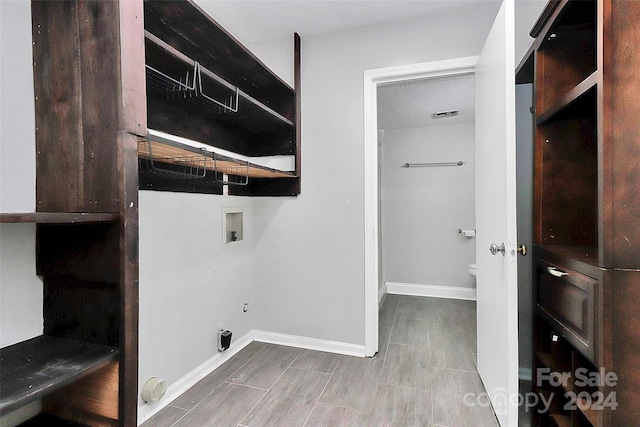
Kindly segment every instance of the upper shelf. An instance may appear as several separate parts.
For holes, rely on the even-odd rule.
[[[144,0],[144,28],[186,55],[198,61],[205,67],[235,86],[241,87],[250,96],[268,105],[276,101],[293,98],[293,89],[265,66],[262,62],[237,40],[227,32],[205,12],[191,1],[172,1]],[[288,118],[294,119],[293,107],[291,103]]]
[[[17,344],[0,349],[0,382],[2,386],[0,390],[0,414],[5,414],[64,386],[100,368],[117,359],[118,352],[114,348],[44,335]]]
[[[147,31],[145,37],[148,111],[148,127],[249,156],[278,155],[295,154],[295,125],[293,121],[293,92],[287,98],[272,98],[262,101],[248,93],[247,82],[240,86],[236,85]]]
[[[567,105],[567,97],[575,97],[577,92],[584,91],[597,83],[598,74],[596,33],[597,21],[597,6],[595,1],[570,1],[564,3],[553,12],[558,17],[546,23],[544,37],[541,37],[536,52],[536,90],[537,94],[536,110],[538,115],[549,114],[550,110],[561,108],[563,103]]]
[[[591,118],[595,118],[595,107],[596,87],[599,77],[598,71],[595,71],[588,77],[551,105],[542,112],[537,112],[536,124],[541,125],[548,122],[556,120]]]
[[[0,213],[0,223],[27,223],[52,224],[94,223],[113,222],[118,221],[120,217],[118,213],[76,213],[54,212],[30,212],[26,213]]]
[[[185,144],[150,133],[146,139],[140,138],[138,146],[138,154],[140,161],[140,168],[141,174],[147,174],[164,176],[176,178],[182,177],[188,179],[211,178],[214,182],[227,183],[221,175],[227,175],[237,177],[231,184],[246,184],[249,178],[288,178],[295,177],[295,172],[281,171],[204,149]]]

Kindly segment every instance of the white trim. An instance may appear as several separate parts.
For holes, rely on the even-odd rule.
[[[168,385],[166,393],[159,401],[151,403],[146,403],[140,398],[138,398],[138,414],[137,423],[140,425],[176,399],[202,379],[208,375],[253,341],[253,331],[250,331],[232,343],[229,349],[224,352],[219,352],[176,381]]]
[[[360,357],[365,357],[364,346],[336,341],[312,338],[266,331],[253,330],[253,337],[255,341],[264,342],[274,344],[289,346],[306,349]]]
[[[365,357],[364,346],[334,341],[256,330],[252,330],[233,342],[228,350],[216,354],[182,377],[168,386],[165,395],[158,402],[150,403],[145,403],[139,398],[137,423],[140,425],[168,405],[201,380],[252,342],[256,341],[307,349],[360,357]]]
[[[478,56],[466,57],[395,67],[365,70],[363,79],[364,87],[364,189],[365,215],[364,221],[365,253],[365,265],[364,278],[365,282],[364,297],[365,301],[364,326],[364,348],[366,356],[372,356],[378,351],[378,307],[379,303],[378,278],[379,259],[378,252],[379,239],[378,220],[378,178],[377,119],[377,84],[454,75],[474,74]]]
[[[450,286],[418,284],[391,282],[386,283],[388,293],[391,294],[408,295],[429,297],[455,299],[476,301],[476,289],[474,288]]]
[[[386,282],[379,288],[378,293],[379,293],[378,300],[379,305],[381,305],[382,304],[385,297],[388,292],[387,284]]]

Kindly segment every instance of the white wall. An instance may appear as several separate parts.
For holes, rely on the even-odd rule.
[[[30,212],[35,210],[35,135],[33,90],[30,1],[0,1],[0,195],[0,212]],[[0,230],[0,348],[43,334],[43,313],[42,308],[43,290],[42,283],[35,273],[35,224],[2,224]]]
[[[253,292],[253,243],[254,239],[252,199],[226,196],[146,191],[139,191],[140,286],[139,371],[140,387],[151,376],[163,377],[170,385],[217,353],[217,331],[221,328],[232,330],[234,340],[248,332],[253,326],[255,307]],[[243,208],[244,244],[223,249],[222,238],[222,208]],[[249,311],[244,313],[242,309],[245,302],[249,304]]]
[[[535,23],[548,2],[548,0],[516,0],[515,3],[515,53],[515,66],[519,64],[534,40],[529,34],[531,29]]]
[[[33,212],[35,207],[35,115],[32,64],[31,7],[28,1],[4,1],[0,2],[0,155],[0,212]]]
[[[385,130],[383,186],[383,242],[385,249],[385,281],[422,285],[475,287],[474,279],[468,272],[468,265],[475,262],[475,238],[465,237],[458,233],[458,228],[475,229],[475,168],[474,123]],[[447,162],[464,161],[464,166],[446,167],[403,168],[404,163]]]
[[[0,347],[4,347],[41,335],[43,331],[43,286],[40,278],[36,276],[35,251],[35,224],[0,224]]]
[[[0,1],[0,213],[31,212],[35,210],[35,116],[32,66],[31,7],[28,1]],[[35,272],[35,224],[0,224],[0,348],[43,334],[43,284]],[[39,412],[41,405],[39,400],[31,404],[0,417],[0,425],[10,427],[18,424]]]
[[[495,4],[484,4],[418,21],[372,26],[328,35],[302,38],[302,194],[296,199],[259,199],[255,201],[255,298],[261,303],[256,323],[266,330],[357,344],[364,344],[364,173],[363,74],[364,70],[476,55],[480,52],[496,13]],[[266,48],[257,54],[270,66],[271,56]]]

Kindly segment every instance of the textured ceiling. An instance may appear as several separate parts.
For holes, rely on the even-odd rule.
[[[244,44],[260,43],[281,40],[290,40],[293,33],[297,32],[303,37],[330,33],[369,25],[410,20],[487,2],[499,4],[496,0],[193,0]],[[426,126],[474,121],[473,105],[474,101],[473,76],[393,84],[379,88],[378,120],[380,129]],[[459,116],[434,120],[431,115],[437,111],[460,110]]]
[[[257,0],[194,0],[199,5],[224,27],[246,44],[290,39],[294,31],[303,36],[324,34],[361,26],[415,19],[437,13],[495,0]]]
[[[475,103],[474,75],[469,75],[428,79],[395,83],[378,87],[378,129],[392,129],[470,123],[474,122]],[[459,116],[440,118],[434,118],[433,113],[451,110],[459,110]]]

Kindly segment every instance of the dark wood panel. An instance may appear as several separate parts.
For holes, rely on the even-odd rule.
[[[240,196],[292,196],[294,197],[300,194],[300,180],[299,176],[294,178],[273,178],[249,179],[248,185],[244,186],[230,186],[228,194]]]
[[[68,274],[82,280],[113,283],[119,283],[118,273],[120,266],[118,258],[119,245],[117,224],[111,223],[99,223],[97,224],[38,224],[36,234],[36,251],[37,273],[43,276],[58,274]]]
[[[603,251],[612,253],[605,267],[632,269],[640,268],[640,169],[638,164],[640,157],[640,134],[639,127],[640,119],[640,63],[640,3],[632,1],[617,1],[612,11],[613,25],[606,42],[604,56],[612,55],[608,63],[613,62],[606,84],[610,92],[604,102],[605,108],[611,108],[610,117],[612,125],[604,135],[605,143],[609,143],[611,159],[604,164],[605,184],[612,189],[611,200],[603,200],[610,207],[604,211],[614,215],[608,223],[612,226],[608,230],[611,240],[604,240],[607,245]]]
[[[119,322],[118,289],[117,284],[96,282],[80,281],[70,275],[50,275],[43,278],[44,292],[44,332],[48,335],[92,343],[118,347],[119,335]]]
[[[119,116],[119,123],[118,130],[141,136],[146,135],[147,125],[146,99],[144,96],[146,88],[145,83],[144,51],[144,9],[142,1],[119,1],[118,5],[119,9],[119,30],[117,34],[119,42],[120,90],[120,102],[118,106]]]
[[[0,414],[4,414],[12,410],[20,407],[54,390],[64,386],[104,366],[117,357],[117,350],[113,348],[85,343],[68,339],[56,338],[44,335],[1,349],[2,364],[0,364],[1,378]]]
[[[638,411],[638,402],[640,402],[640,371],[638,367],[638,356],[640,352],[640,323],[638,319],[638,310],[640,306],[640,271],[623,271],[613,270],[610,274],[611,280],[611,291],[608,295],[611,299],[611,317],[610,328],[607,332],[611,333],[611,346],[605,350],[611,353],[609,370],[616,373],[618,377],[618,382],[614,389],[619,405],[616,410],[611,411],[612,421],[612,426],[640,426],[640,411]]]
[[[302,94],[301,89],[302,85],[301,74],[301,39],[297,32],[294,36],[294,74],[295,96],[295,127],[296,131],[295,138],[296,147],[295,156],[295,174],[298,178],[297,193],[301,193],[301,182],[302,173],[301,169],[302,161],[302,108],[302,102],[301,98]]]
[[[70,213],[48,212],[30,212],[26,213],[12,213],[0,214],[0,223],[28,223],[51,224],[63,224],[86,223],[114,222],[119,220],[119,214],[115,213]]]
[[[76,2],[45,2],[33,1],[32,6],[35,107],[36,127],[36,211],[84,212],[84,157],[82,139],[82,124],[80,118],[82,113],[81,88],[80,50],[78,44],[78,6]]]
[[[137,145],[138,137],[127,132],[120,132],[117,139],[118,153],[118,164],[120,165],[118,186],[121,197],[119,201],[119,209],[122,219],[120,223],[118,232],[120,269],[119,270],[119,298],[117,302],[119,309],[119,346],[121,353],[119,368],[119,418],[121,425],[137,425],[138,365],[139,285],[139,232],[138,199]]]
[[[538,242],[545,245],[582,246],[597,247],[598,189],[597,158],[597,148],[594,124],[593,120],[569,120],[550,123],[538,128],[538,141],[542,146],[542,162],[537,181],[541,188],[540,195],[541,234]]]
[[[100,425],[118,425],[118,385],[119,381],[118,370],[118,361],[113,361],[106,366],[77,380],[70,384],[46,396],[43,400],[43,412],[57,415],[65,419],[87,423],[93,426]]]
[[[209,145],[248,156],[286,155],[295,154],[295,129],[291,126],[276,119],[271,119],[249,102],[241,98],[240,109],[238,113],[214,113],[204,109],[198,110],[189,105],[182,105],[181,101],[167,100],[155,94],[150,93],[148,97],[148,124],[149,128],[196,141]],[[258,121],[250,126],[246,127],[242,124],[250,122],[254,119]]]
[[[85,200],[83,211],[117,211],[117,149],[114,136],[117,131],[120,78],[120,73],[117,67],[119,60],[119,47],[113,34],[118,34],[119,25],[118,18],[118,2],[112,1],[104,2],[88,1],[78,3],[78,16],[82,105],[82,126],[84,174],[81,178],[84,184]]]

